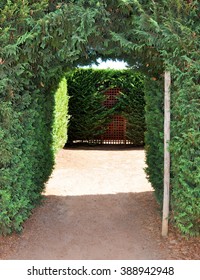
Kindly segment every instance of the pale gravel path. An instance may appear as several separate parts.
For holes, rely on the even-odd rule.
[[[170,249],[177,244],[162,239],[160,234],[161,228],[161,220],[160,213],[153,194],[152,189],[145,177],[144,169],[145,165],[144,161],[145,155],[143,149],[110,150],[106,149],[102,150],[93,148],[85,149],[63,149],[58,153],[55,169],[46,187],[45,200],[42,206],[38,207],[30,218],[24,225],[23,234],[0,239],[2,245],[0,249],[0,259],[93,259],[170,259]]]

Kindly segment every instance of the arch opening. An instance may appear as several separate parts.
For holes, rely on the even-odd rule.
[[[152,90],[153,94],[147,94],[147,98],[151,99],[148,110],[150,112],[150,106],[156,106],[155,112],[162,110],[163,105],[159,100],[163,87],[163,74],[165,69],[171,71],[173,79],[172,109],[173,113],[172,130],[172,139],[170,143],[172,166],[172,205],[174,216],[174,220],[183,233],[194,235],[199,235],[199,167],[199,94],[199,38],[198,34],[199,6],[195,1],[144,1],[109,0],[105,1],[75,1],[71,0],[61,1],[41,1],[41,5],[31,1],[25,1],[17,0],[13,6],[13,1],[1,1],[2,19],[0,64],[2,71],[1,89],[2,93],[1,104],[2,139],[1,152],[4,156],[1,165],[2,178],[1,183],[2,213],[11,213],[9,219],[3,214],[1,218],[3,222],[2,232],[20,229],[22,221],[26,219],[31,210],[40,198],[40,194],[49,175],[52,167],[46,168],[46,162],[52,162],[52,139],[44,137],[50,129],[52,121],[52,100],[48,101],[48,95],[57,84],[63,74],[69,69],[82,65],[88,65],[100,58],[104,59],[123,59],[134,68],[141,70],[147,77],[147,88]],[[162,184],[159,174],[163,172],[163,159],[162,144],[158,141],[154,147],[149,135],[149,143],[147,147],[149,179],[162,191]],[[152,124],[148,128],[154,142],[163,137],[162,132],[152,129]],[[158,173],[153,166],[154,159],[153,152],[157,151],[157,160],[160,167]],[[153,123],[159,123],[159,114],[153,119],[151,115],[146,122]],[[9,211],[11,203],[15,211]],[[26,191],[21,187],[26,185]]]

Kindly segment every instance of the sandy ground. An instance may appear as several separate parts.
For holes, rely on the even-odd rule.
[[[145,155],[142,149],[125,148],[94,148],[81,147],[77,148],[69,148],[61,150],[57,156],[55,169],[46,187],[44,203],[35,209],[32,215],[24,224],[24,231],[20,234],[13,234],[7,237],[0,237],[0,259],[29,260],[52,259],[80,260],[129,259],[137,260],[148,259],[200,259],[200,239],[194,238],[187,240],[180,235],[174,228],[170,227],[169,237],[164,239],[161,236],[161,216],[159,208],[155,200],[151,186],[146,179],[144,171],[145,163],[144,164]]]

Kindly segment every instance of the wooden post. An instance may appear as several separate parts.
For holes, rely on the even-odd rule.
[[[168,235],[168,228],[169,210],[170,190],[170,154],[169,150],[170,132],[170,93],[171,79],[171,75],[169,71],[165,71],[164,88],[165,91],[164,96],[164,189],[163,204],[163,208],[162,229],[162,236],[165,237]]]

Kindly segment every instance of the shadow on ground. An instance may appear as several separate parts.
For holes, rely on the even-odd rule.
[[[134,151],[140,150],[144,150],[144,146],[139,146],[137,147],[132,144],[98,144],[80,143],[75,143],[73,144],[66,144],[64,148],[66,150],[70,149],[69,150],[73,149],[78,150],[89,150],[106,151],[125,151],[136,150]]]
[[[160,218],[158,208],[154,198],[152,192],[145,192],[143,193],[124,193],[108,195],[65,196],[47,196],[43,204],[35,210],[30,219],[25,223],[23,232],[20,236],[16,236],[17,241],[15,245],[7,256],[6,259],[95,259],[166,259],[169,253],[162,249],[162,240],[160,236]]]
[[[35,209],[32,216],[25,222],[23,232],[19,235],[15,234],[5,237],[0,237],[0,259],[29,260],[108,260],[112,259],[116,260],[171,259],[200,259],[200,245],[199,238],[192,238],[188,240],[183,237],[170,225],[169,237],[165,240],[161,236],[161,214],[155,199],[151,186],[146,179],[144,171],[145,165],[145,154],[143,150],[129,147],[120,150],[115,147],[91,147],[81,147],[74,149],[62,149],[57,156],[55,169],[46,186],[45,197],[43,204]]]

